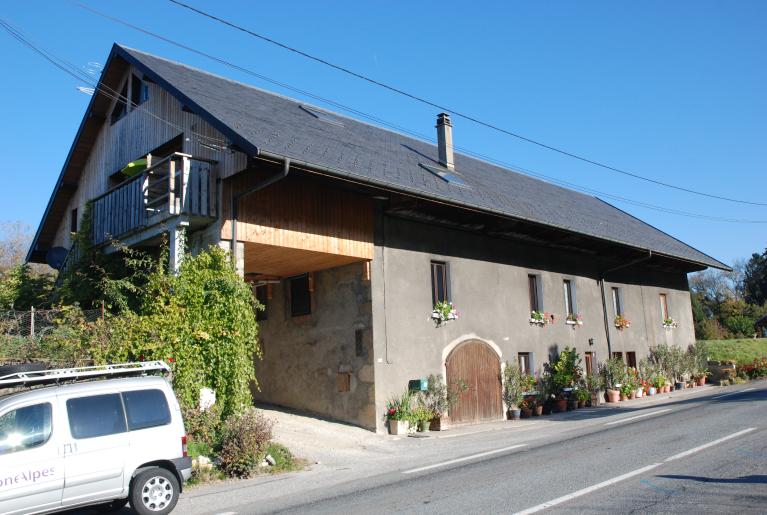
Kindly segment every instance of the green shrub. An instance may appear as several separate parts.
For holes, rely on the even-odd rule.
[[[221,448],[219,455],[221,469],[228,477],[249,477],[255,473],[264,457],[272,435],[272,428],[273,422],[253,407],[243,412],[231,415],[225,421],[222,428]]]
[[[275,442],[272,442],[268,445],[266,453],[273,457],[276,464],[269,469],[269,473],[276,473],[289,472],[301,470],[304,468],[304,462],[294,456],[287,447]]]
[[[216,404],[204,411],[197,408],[182,408],[183,417],[187,434],[191,445],[193,444],[211,449],[217,448],[220,444],[220,433],[221,419],[220,408]]]

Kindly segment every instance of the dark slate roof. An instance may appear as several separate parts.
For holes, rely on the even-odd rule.
[[[471,188],[465,188],[447,183],[422,167],[421,163],[436,163],[438,150],[435,145],[341,115],[329,114],[337,123],[330,123],[314,116],[301,107],[304,103],[125,47],[116,46],[114,51],[156,78],[196,111],[202,113],[220,130],[244,148],[264,150],[331,169],[339,176],[352,177],[358,180],[507,216],[546,225],[717,268],[729,268],[724,264],[613,206],[597,198],[566,189],[465,155],[455,154],[455,167]]]

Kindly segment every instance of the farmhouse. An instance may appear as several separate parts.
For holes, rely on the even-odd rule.
[[[111,253],[113,238],[136,247],[156,247],[166,234],[171,244],[171,266],[177,266],[185,244],[191,251],[216,244],[232,251],[239,272],[250,282],[266,310],[259,314],[264,355],[255,365],[261,386],[255,399],[311,412],[381,431],[385,399],[404,391],[409,381],[439,372],[451,382],[461,378],[469,387],[450,412],[451,423],[470,423],[503,418],[500,376],[503,361],[517,362],[526,370],[537,373],[550,356],[566,346],[577,348],[589,370],[613,354],[633,365],[657,343],[685,346],[695,341],[686,273],[712,267],[726,269],[726,265],[597,198],[571,191],[453,151],[453,126],[448,114],[436,116],[437,145],[115,44],[51,196],[27,260],[39,262],[66,249],[73,256],[71,233],[80,231],[83,214],[90,205],[92,241]],[[450,301],[459,315],[438,324],[433,309]]]

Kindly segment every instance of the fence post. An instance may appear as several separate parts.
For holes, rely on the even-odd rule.
[[[35,309],[33,305],[30,309],[30,334],[33,339],[35,335]]]

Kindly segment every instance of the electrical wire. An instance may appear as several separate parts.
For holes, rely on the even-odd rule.
[[[751,224],[767,223],[767,220],[752,220],[718,217],[668,208],[639,201],[596,190],[565,181],[484,155],[462,147],[454,147],[464,153],[513,170],[566,187],[587,193],[599,195],[633,205],[676,215],[721,222]],[[49,52],[35,45],[5,20],[0,19],[0,26],[20,43],[29,48],[58,68],[74,78],[87,82],[108,98],[129,103],[129,99],[103,83],[94,83],[92,77],[72,63]],[[303,91],[224,60],[140,28],[107,15],[110,19],[172,44],[271,82],[299,92]],[[397,127],[381,119],[331,100],[306,92],[312,97],[340,108],[380,122],[385,125]],[[142,108],[144,112],[164,123],[182,132],[186,132],[183,128],[149,111],[141,105],[137,105],[134,109]],[[226,144],[226,142],[200,134],[192,133],[199,138]],[[431,138],[413,131],[404,130],[410,134],[434,142]],[[87,9],[97,14],[102,15],[93,9]]]
[[[484,127],[518,139],[537,146],[603,169],[661,186],[696,195],[729,202],[758,206],[767,207],[766,203],[733,198],[700,191],[669,183],[648,177],[607,164],[531,138],[504,128],[490,122],[484,121],[473,115],[448,107],[380,81],[286,44],[180,1],[176,0],[167,0],[171,3],[249,35],[311,60],[332,68],[351,76],[428,106],[433,107]]]

